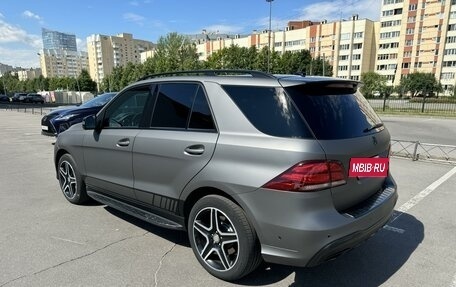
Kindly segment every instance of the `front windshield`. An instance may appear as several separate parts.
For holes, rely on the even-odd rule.
[[[100,95],[88,101],[81,105],[81,107],[86,108],[96,107],[105,105],[110,100],[117,94],[115,93],[106,93],[101,95]]]

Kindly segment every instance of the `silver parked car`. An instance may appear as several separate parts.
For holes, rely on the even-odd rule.
[[[368,103],[357,90],[358,82],[332,78],[269,74],[253,71],[214,71],[210,70],[164,74],[150,76],[125,88],[95,116],[90,116],[58,136],[55,146],[55,165],[60,187],[67,200],[76,204],[83,204],[89,197],[136,217],[165,228],[187,230],[191,246],[199,262],[211,274],[225,280],[236,280],[253,271],[262,261],[299,266],[313,266],[331,259],[352,248],[368,238],[388,222],[397,199],[396,184],[388,171],[382,176],[349,176],[353,159],[389,160],[390,135]],[[366,170],[357,166],[357,172]]]

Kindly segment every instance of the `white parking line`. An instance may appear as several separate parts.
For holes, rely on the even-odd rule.
[[[405,231],[406,230],[394,227],[387,225],[386,224],[383,228],[383,229],[394,232],[401,234],[403,234]]]
[[[440,178],[431,184],[411,199],[398,208],[396,213],[393,216],[390,222],[391,223],[395,221],[398,218],[405,212],[409,210],[430,194],[437,188],[455,174],[456,174],[456,167],[452,169]]]
[[[53,239],[67,242],[80,245],[84,245],[86,244],[82,243],[68,239],[58,237],[52,236],[50,237],[53,238]]]

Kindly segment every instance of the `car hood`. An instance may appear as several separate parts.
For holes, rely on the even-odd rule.
[[[86,114],[97,113],[100,109],[101,111],[102,106],[97,106],[99,107],[89,107],[91,108],[78,107],[70,109],[66,109],[58,114],[62,117],[64,116],[72,114]]]
[[[62,114],[63,113],[68,112],[66,111],[71,111],[78,108],[78,106],[65,106],[63,107],[58,107],[52,110],[51,112],[46,115],[48,116],[52,116],[54,117]]]

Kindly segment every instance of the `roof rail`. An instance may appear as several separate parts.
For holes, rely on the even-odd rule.
[[[276,77],[270,74],[264,72],[252,70],[247,70],[225,69],[219,70],[198,70],[182,71],[168,72],[149,75],[143,77],[138,80],[139,81],[143,80],[156,78],[160,77],[180,75],[194,75],[213,76],[236,75],[249,75],[255,78],[260,78],[275,79]]]

